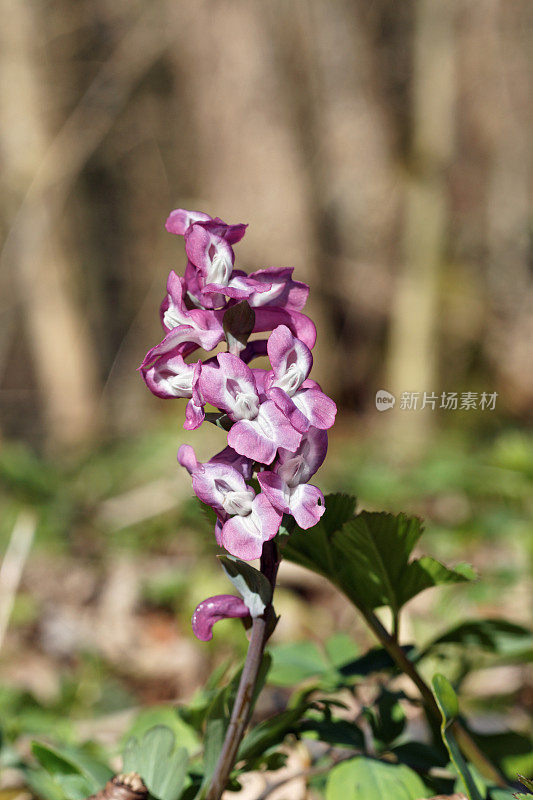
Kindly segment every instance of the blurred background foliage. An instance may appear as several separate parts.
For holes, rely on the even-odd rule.
[[[0,552],[6,556],[0,577],[0,718],[9,739],[51,732],[64,740],[116,742],[141,705],[189,698],[215,665],[244,650],[245,641],[238,623],[225,623],[210,646],[193,641],[188,620],[195,605],[208,594],[229,590],[216,561],[211,529],[174,460],[180,442],[194,443],[203,459],[223,444],[222,432],[206,425],[192,438],[182,431],[182,405],[151,397],[135,369],[160,335],[157,311],[169,269],[184,270],[183,242],[162,230],[165,217],[177,205],[251,224],[236,253],[239,267],[290,266],[312,287],[309,311],[319,330],[314,373],[340,405],[327,462],[318,479],[323,489],[355,492],[362,508],[415,512],[426,519],[425,549],[449,562],[471,560],[482,578],[475,584],[443,589],[410,604],[402,637],[423,641],[464,617],[501,616],[526,624],[530,618],[533,490],[533,269],[531,148],[533,8],[529,0],[365,1],[146,0],[0,0],[0,161],[1,165],[0,374]],[[334,631],[350,631],[361,651],[373,645],[353,609],[319,579],[287,564],[280,577],[278,642],[309,638],[319,644]],[[533,688],[526,665],[503,660],[465,680],[466,696],[490,730],[494,713],[523,727]],[[375,393],[383,387],[393,392],[497,392],[496,409],[445,411],[376,410]]]

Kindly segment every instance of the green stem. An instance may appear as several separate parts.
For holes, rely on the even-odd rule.
[[[372,631],[399,668],[411,679],[418,689],[428,712],[436,722],[441,723],[441,714],[432,691],[422,677],[413,663],[406,655],[396,638],[389,633],[375,614],[370,611],[359,609]],[[474,765],[484,777],[499,787],[506,788],[507,784],[497,769],[479,748],[468,732],[459,721],[454,721],[452,728],[453,732],[460,747],[467,759]]]

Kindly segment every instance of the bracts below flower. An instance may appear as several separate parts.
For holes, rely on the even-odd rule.
[[[204,213],[176,209],[166,221],[167,231],[184,237],[187,262],[183,278],[171,271],[160,313],[164,338],[148,352],[139,370],[149,389],[161,399],[186,398],[184,428],[193,431],[209,418],[227,431],[227,448],[205,463],[199,463],[191,446],[183,444],[178,453],[178,462],[189,471],[196,496],[215,511],[215,541],[232,556],[245,561],[261,558],[264,544],[277,536],[284,515],[290,515],[303,530],[315,526],[324,512],[324,496],[309,480],[323,463],[327,449],[327,430],[334,424],[336,405],[309,376],[313,362],[312,351],[317,336],[314,324],[302,311],[309,295],[309,287],[293,279],[291,268],[261,269],[250,274],[235,268],[234,246],[244,237],[246,224],[229,225]],[[203,641],[211,639],[213,623],[224,618],[250,619],[249,592],[234,580],[244,599],[224,594],[201,602],[193,616],[193,632]],[[270,370],[251,366],[254,359],[268,355]],[[226,340],[228,351],[205,357]],[[268,332],[267,338],[249,338]],[[207,405],[217,410],[206,413]]]

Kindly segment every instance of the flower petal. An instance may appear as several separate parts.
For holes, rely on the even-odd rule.
[[[198,221],[207,221],[211,219],[209,215],[203,212],[189,211],[182,209],[176,209],[171,211],[166,221],[165,226],[166,230],[170,233],[179,235],[183,235],[191,224]]]
[[[192,446],[185,444],[179,447],[177,455],[177,459],[180,465],[184,467],[191,475],[198,469],[199,465],[195,452]]]
[[[257,478],[262,490],[272,505],[279,511],[283,513],[290,513],[289,498],[290,494],[290,490],[277,472],[266,470],[258,473]]]
[[[289,450],[297,450],[301,440],[301,435],[290,423],[273,401],[269,400],[260,405],[257,417],[251,420],[241,420],[232,426],[228,434],[228,444],[240,454],[264,464],[270,464],[274,460],[277,448],[282,446]]]
[[[306,433],[310,426],[310,422],[285,391],[277,386],[267,390],[267,394],[268,398],[274,401],[277,406],[295,429],[301,433]]]
[[[278,531],[283,516],[270,503],[265,495],[261,493],[254,499],[251,512],[246,516],[234,516],[222,525],[220,541],[223,547],[231,554],[244,560],[251,560],[261,557],[263,543],[273,538]]]
[[[153,394],[164,399],[173,398],[191,398],[195,369],[195,365],[186,363],[182,355],[172,351],[161,356],[149,367],[141,368],[141,374],[147,386]]]
[[[330,428],[334,423],[337,410],[335,402],[325,394],[319,390],[315,389],[300,390],[293,395],[292,399],[295,404],[309,421],[312,426],[325,430]]]
[[[254,307],[269,305],[284,308],[288,310],[301,311],[307,301],[309,293],[309,288],[306,284],[292,279],[293,268],[268,268],[253,272],[248,277],[249,281],[254,283],[258,286],[265,283],[269,286],[269,290],[258,292],[250,296],[249,303]]]
[[[228,413],[233,420],[237,420],[256,416],[259,408],[259,398],[252,370],[236,355],[228,353],[220,353],[217,357],[218,366],[210,365],[204,365],[199,382],[199,387],[205,401]]]
[[[221,620],[229,618],[244,618],[248,617],[250,613],[247,606],[241,598],[231,595],[217,595],[202,601],[196,608],[192,617],[192,627],[194,635],[202,641],[208,641],[212,639],[212,629],[215,623]]]
[[[291,487],[306,483],[316,472],[324,461],[327,452],[328,438],[326,431],[311,427],[308,432],[303,435],[299,447],[295,452],[291,452],[281,447],[278,450],[279,461],[277,465],[276,470],[284,482]]]
[[[296,337],[306,344],[311,350],[314,346],[316,341],[316,329],[314,324],[310,318],[303,314],[297,311],[288,310],[281,308],[266,306],[267,307],[254,308],[255,314],[255,319],[254,332],[272,331],[280,324],[286,325]]]
[[[205,414],[203,406],[197,405],[192,398],[187,404],[185,412],[185,419],[183,426],[185,430],[195,430],[199,428],[205,419]]]
[[[228,497],[250,497],[250,504],[254,494],[253,490],[247,486],[241,473],[236,469],[228,464],[207,462],[200,465],[192,474],[192,481],[193,489],[198,498],[218,511],[225,513],[234,513],[233,504],[231,510],[227,512],[226,506]]]
[[[210,459],[210,463],[218,463],[231,466],[239,471],[245,480],[250,480],[252,476],[252,461],[249,459],[240,455],[234,450],[229,445]]]
[[[271,385],[282,389],[290,396],[296,393],[308,376],[312,366],[313,358],[310,349],[301,341],[293,336],[287,326],[281,325],[273,330],[268,340],[267,347],[268,354],[273,370],[273,374],[271,378]]]
[[[298,486],[292,489],[290,495],[290,512],[301,529],[307,529],[312,527],[318,523],[325,510],[323,493],[316,487],[306,483]]]

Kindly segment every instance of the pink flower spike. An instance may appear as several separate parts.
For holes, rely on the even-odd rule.
[[[248,608],[241,598],[231,595],[217,595],[202,601],[195,610],[192,617],[192,628],[195,636],[200,640],[206,642],[212,639],[212,629],[215,623],[221,620],[231,618],[239,618],[244,619],[250,615]]]

